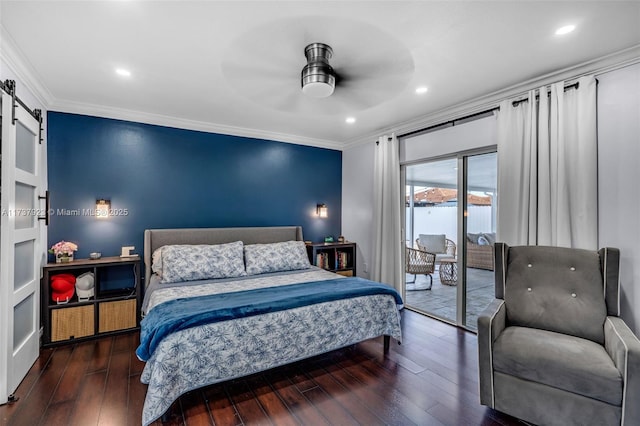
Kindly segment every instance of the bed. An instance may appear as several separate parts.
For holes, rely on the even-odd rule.
[[[146,230],[144,235],[145,293],[139,346],[135,354],[146,363],[140,380],[148,385],[141,422],[145,426],[163,416],[180,396],[194,389],[252,374],[354,344],[368,339],[384,336],[384,346],[387,351],[390,337],[401,342],[399,309],[403,306],[399,294],[389,286],[356,277],[344,277],[309,265],[300,227],[268,227]]]

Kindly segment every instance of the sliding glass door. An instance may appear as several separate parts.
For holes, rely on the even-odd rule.
[[[462,324],[471,329],[477,329],[477,317],[488,305],[494,299],[494,247],[496,231],[496,222],[497,154],[493,152],[476,155],[469,155],[464,158],[466,175],[465,183],[466,195],[465,213],[463,217],[465,229],[465,255],[462,260],[465,267],[465,295],[464,299],[465,313]]]
[[[458,162],[456,158],[451,158],[407,166],[406,171],[406,192],[405,199],[406,221],[406,260],[405,265],[406,279],[405,296],[407,305],[416,309],[452,322],[456,322],[456,291],[457,279],[452,274],[442,275],[450,269],[454,270],[455,253],[457,246],[457,219],[458,215],[457,194],[457,176]]]
[[[471,329],[476,329],[477,316],[494,296],[493,257],[496,218],[495,211],[497,165],[495,152],[480,151],[402,166],[405,188],[405,303],[410,308]]]

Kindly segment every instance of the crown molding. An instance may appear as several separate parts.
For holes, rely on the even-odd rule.
[[[546,74],[486,95],[409,120],[356,137],[342,142],[241,127],[231,126],[105,106],[61,100],[54,97],[17,46],[6,29],[0,23],[0,58],[12,71],[20,81],[47,110],[87,115],[138,122],[176,128],[267,140],[343,151],[377,139],[380,135],[394,133],[400,135],[408,133],[497,107],[502,100],[525,95],[529,90],[558,81],[575,79],[588,74],[599,75],[640,62],[640,44],[602,57]]]
[[[49,110],[61,112],[94,116],[142,123],[189,130],[193,130],[220,134],[281,142],[337,150],[341,151],[344,147],[341,143],[334,141],[268,131],[263,130],[223,125],[163,115],[92,104],[56,100],[50,105]]]
[[[46,109],[52,102],[54,98],[30,63],[26,57],[17,46],[9,32],[0,23],[0,58],[11,70],[19,81],[20,84],[25,86],[42,106]]]
[[[552,72],[483,96],[446,108],[442,109],[418,118],[410,120],[346,141],[342,149],[347,150],[354,147],[377,140],[381,135],[394,133],[398,135],[406,134],[463,117],[498,107],[501,101],[526,95],[527,91],[559,81],[576,79],[589,74],[600,75],[635,64],[640,63],[640,43],[629,48],[576,65]]]

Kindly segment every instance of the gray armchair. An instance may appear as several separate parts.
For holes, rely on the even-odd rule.
[[[640,425],[640,341],[619,317],[619,250],[610,248],[593,251],[553,247],[530,246],[510,247],[503,243],[495,243],[495,300],[478,318],[480,400],[482,404],[538,425]]]

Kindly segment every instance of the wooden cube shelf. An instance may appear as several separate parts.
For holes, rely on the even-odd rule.
[[[43,327],[42,347],[81,339],[85,340],[107,334],[113,334],[139,328],[142,297],[140,270],[140,257],[126,257],[109,257],[98,259],[79,259],[66,263],[50,263],[44,266],[41,284],[41,319]],[[66,304],[59,304],[51,300],[51,278],[60,273],[67,273],[76,276],[92,271],[94,279],[94,296],[87,300],[79,299],[75,294]],[[110,277],[113,273],[121,280],[125,282],[126,288],[111,290],[106,288]]]
[[[346,276],[356,276],[356,243],[350,242],[339,243],[338,241],[333,243],[309,243],[306,245],[309,258],[311,264],[330,271]]]

